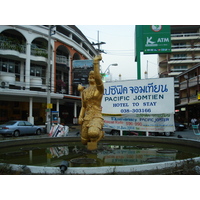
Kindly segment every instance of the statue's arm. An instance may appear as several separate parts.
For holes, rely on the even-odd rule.
[[[82,106],[79,114],[78,123],[81,124],[82,124],[84,120],[83,121],[85,114],[85,109],[86,111],[85,107],[85,103],[83,102],[83,98],[82,101]],[[82,93],[82,95],[83,95],[83,94]]]
[[[104,90],[102,78],[100,72],[99,65],[99,61],[103,59],[102,58],[101,55],[98,55],[97,57],[96,55],[93,61],[94,67],[94,76],[96,83],[97,89],[102,93],[103,93],[103,89]]]
[[[80,124],[82,124],[84,120],[82,119],[84,119],[85,111],[85,107],[82,106],[81,109],[78,120],[79,125]]]
[[[82,101],[82,106],[79,114],[78,123],[81,124],[83,123],[83,119],[85,114],[85,107],[83,99],[83,93],[84,87],[83,86],[79,84],[78,87],[79,92],[80,90],[82,100],[81,103]]]

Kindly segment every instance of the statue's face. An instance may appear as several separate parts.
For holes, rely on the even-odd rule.
[[[95,81],[94,76],[94,72],[92,70],[89,74],[89,75],[88,79],[89,83],[94,83]]]

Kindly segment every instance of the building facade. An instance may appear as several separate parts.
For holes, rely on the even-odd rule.
[[[77,83],[73,84],[74,71],[73,70],[73,60],[92,60],[95,55],[97,55],[97,51],[77,27],[72,25],[57,25],[52,28],[54,33],[51,37],[50,48],[50,80],[47,80],[48,56],[48,46],[49,26],[42,25],[34,26],[28,26],[17,25],[11,26],[1,25],[0,28],[0,123],[13,119],[20,119],[27,120],[36,124],[43,124],[46,122],[47,96],[47,90],[50,89],[51,102],[53,106],[51,110],[54,111],[59,111],[59,115],[61,123],[73,123],[73,119],[77,117],[80,105],[80,96],[77,90]],[[87,69],[84,73],[88,73]]]
[[[176,77],[183,72],[191,68],[200,62],[200,25],[172,25],[171,28],[171,44],[172,49],[170,54],[159,54],[158,58],[159,66],[159,76],[160,78],[165,77],[174,77],[175,97],[175,105],[179,105],[179,79]]]
[[[200,123],[200,63],[198,64],[177,76],[179,80],[179,85],[180,89],[179,94],[180,98],[180,102],[177,106],[177,115],[180,120],[189,125],[191,121],[192,118],[196,118]]]

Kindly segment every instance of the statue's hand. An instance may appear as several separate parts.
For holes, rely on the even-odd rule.
[[[81,117],[78,118],[78,123],[81,125],[83,122],[83,118]]]
[[[78,84],[78,91],[83,91],[84,89],[84,87],[80,84]]]
[[[94,63],[98,63],[101,59],[102,61],[102,57],[100,53],[99,55],[95,56],[94,60],[93,58]]]

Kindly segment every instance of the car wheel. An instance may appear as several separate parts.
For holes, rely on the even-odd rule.
[[[15,137],[19,137],[20,135],[20,133],[17,129],[15,132],[14,130],[13,136]]]
[[[164,135],[166,136],[170,136],[170,132],[165,132]]]
[[[37,129],[36,132],[37,135],[40,135],[41,133],[41,129]]]

